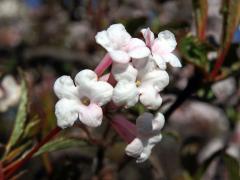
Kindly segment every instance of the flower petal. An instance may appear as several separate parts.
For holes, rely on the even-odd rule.
[[[127,107],[131,107],[135,105],[138,101],[138,97],[139,95],[138,90],[135,84],[135,82],[131,82],[124,80],[122,80],[118,82],[114,89],[113,94],[113,98],[112,96],[113,101],[115,104],[120,106],[123,105]]]
[[[130,57],[126,52],[119,50],[113,50],[115,51],[110,51],[109,54],[113,61],[113,62],[120,63],[128,63],[130,61]]]
[[[57,122],[58,126],[62,128],[66,128],[72,126],[74,123],[78,118],[79,109],[80,105],[75,100],[71,100],[63,98],[56,103],[55,108],[55,113],[57,118]]]
[[[74,99],[78,97],[78,93],[77,88],[74,84],[72,78],[69,76],[62,76],[60,77],[55,81],[54,86],[53,88],[55,93],[57,96],[57,97],[61,99],[61,98]]]
[[[97,105],[93,103],[91,103],[91,104],[87,106],[81,105],[79,112],[79,120],[84,124],[90,127],[96,127],[100,125],[101,125],[102,120],[103,116],[102,108]]]
[[[128,156],[135,157],[135,158],[140,156],[143,151],[143,146],[142,142],[139,138],[135,138],[130,144],[129,143],[125,149],[125,151]]]
[[[124,64],[114,63],[112,67],[112,73],[115,79],[118,81],[122,80],[122,79],[130,81],[134,81],[135,83],[137,75],[137,71],[130,63]]]
[[[153,54],[152,57],[150,57],[154,62],[155,60],[155,62],[160,69],[165,70],[166,68],[166,63],[164,59],[159,55],[155,54]]]
[[[125,27],[121,24],[115,24],[111,25],[107,30],[107,33],[109,38],[115,49],[118,49],[123,47],[123,46],[127,45],[127,44],[131,38],[130,34],[126,31]]]
[[[159,46],[160,44],[159,48],[161,49],[165,49],[163,50],[167,52],[172,52],[175,48],[177,44],[175,37],[173,33],[167,30],[163,31],[158,34],[158,36],[157,40],[159,40]]]
[[[147,86],[151,86],[158,92],[162,91],[169,83],[169,77],[167,72],[162,70],[155,70],[153,71],[148,73],[143,76],[141,80],[142,82],[141,87]]]
[[[76,75],[75,80],[75,81],[78,86],[78,88],[80,96],[85,96],[89,98],[91,102],[97,103],[100,107],[101,106],[105,104],[110,101],[112,96],[113,90],[113,88],[109,83],[101,81],[97,81],[97,76],[95,72],[91,70],[82,70]]]
[[[101,81],[99,81],[95,83],[96,84],[92,86],[89,92],[90,93],[89,98],[90,96],[91,101],[99,105],[100,106],[104,105],[110,101],[112,97],[113,92],[113,88],[109,83]]]
[[[105,31],[98,32],[95,37],[96,42],[106,49],[108,51],[114,50],[113,49],[111,45],[111,42],[108,36],[107,31],[103,30]]]
[[[163,126],[165,121],[164,117],[161,113],[157,113],[154,117],[152,113],[145,112],[137,118],[136,123],[137,128],[138,136],[142,138],[147,138],[157,135],[155,134],[160,134],[160,132]]]
[[[178,57],[171,53],[169,53],[167,54],[162,56],[165,61],[166,62],[168,62],[172,65],[170,66],[177,67],[182,67],[182,65],[179,59],[178,58]]]
[[[162,103],[162,99],[158,92],[151,86],[145,86],[143,89],[143,86],[140,90],[140,101],[143,105],[149,109],[154,109],[152,110],[159,108]]]
[[[139,163],[141,163],[147,160],[151,154],[152,149],[156,144],[157,143],[161,141],[162,137],[162,135],[157,135],[159,136],[155,136],[151,138],[147,141],[148,142],[143,144],[145,144],[143,150],[143,151],[140,156],[141,157],[137,158],[136,162]]]
[[[141,32],[142,33],[145,40],[147,46],[150,47],[151,47],[152,43],[153,45],[154,39],[154,33],[149,29],[151,28],[145,28],[147,29],[142,29]]]
[[[150,51],[148,47],[146,47],[145,43],[141,40],[137,38],[132,38],[129,42],[126,48],[130,57],[137,59],[143,58],[148,56],[150,53]]]

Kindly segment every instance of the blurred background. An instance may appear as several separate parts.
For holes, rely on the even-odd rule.
[[[77,127],[65,130],[54,141],[43,148],[19,171],[14,175],[13,179],[109,179],[139,180],[148,179],[171,180],[193,180],[198,179],[211,180],[240,179],[240,100],[239,78],[240,72],[240,31],[239,24],[240,4],[239,0],[201,0],[91,0],[0,0],[0,154],[1,166],[5,167],[21,158],[56,125],[54,107],[57,100],[52,89],[54,81],[61,75],[74,75],[81,70],[86,68],[93,69],[107,52],[94,42],[96,33],[106,28],[113,23],[120,23],[124,24],[128,32],[133,36],[141,38],[140,28],[150,27],[156,36],[160,31],[167,29],[175,33],[178,44],[176,53],[180,58],[184,67],[180,69],[168,68],[171,80],[170,84],[162,94],[163,100],[161,111],[165,113],[166,123],[163,133],[163,139],[154,149],[152,155],[148,161],[142,164],[136,164],[134,160],[124,155],[124,149],[126,145],[105,122],[100,128],[83,130]],[[137,106],[125,114],[134,122],[142,108]],[[210,75],[216,68],[216,62],[221,61],[221,55],[224,62],[216,75]],[[89,136],[88,131],[99,143],[89,143]],[[102,145],[102,141],[108,141],[107,145]]]

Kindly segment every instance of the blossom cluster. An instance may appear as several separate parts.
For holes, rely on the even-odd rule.
[[[106,30],[97,33],[95,37],[97,43],[106,49],[107,54],[94,71],[90,70],[83,70],[78,73],[73,81],[70,76],[63,76],[57,79],[54,85],[54,89],[55,93],[59,99],[55,107],[55,112],[57,119],[58,126],[64,128],[72,126],[76,120],[80,120],[84,124],[90,127],[96,127],[100,125],[104,115],[101,107],[112,101],[117,108],[129,108],[134,106],[139,102],[147,109],[156,110],[162,105],[162,99],[159,93],[169,84],[169,77],[166,68],[168,63],[174,67],[182,67],[179,59],[172,53],[177,44],[174,35],[169,31],[161,31],[156,39],[153,32],[149,28],[140,30],[145,41],[138,38],[133,38],[126,30],[122,24],[113,24]],[[127,155],[137,158],[137,162],[142,162],[146,160],[151,153],[151,149],[162,139],[161,130],[164,124],[164,116],[158,112],[154,115],[150,113],[145,112],[136,119],[136,133],[135,137],[125,149]],[[111,69],[110,74],[104,75],[105,70],[110,67]]]

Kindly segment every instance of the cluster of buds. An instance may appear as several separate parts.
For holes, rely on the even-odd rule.
[[[73,81],[71,77],[67,76],[63,76],[57,79],[54,85],[54,89],[55,93],[59,99],[55,107],[55,111],[58,127],[65,128],[72,126],[76,120],[80,120],[85,126],[94,127],[100,126],[104,115],[102,107],[111,101],[115,104],[114,108],[129,108],[134,106],[139,102],[147,109],[156,110],[162,105],[162,99],[159,93],[169,84],[169,77],[166,71],[167,63],[175,67],[182,67],[179,59],[172,53],[177,44],[174,35],[169,31],[161,31],[156,39],[149,28],[141,30],[145,41],[137,38],[132,38],[125,28],[122,24],[113,24],[106,30],[97,33],[95,41],[107,50],[107,54],[94,71],[90,70],[83,70],[78,73]],[[126,148],[126,154],[136,158],[138,162],[142,162],[148,159],[151,153],[152,148],[162,139],[161,130],[165,121],[164,116],[158,112],[154,115],[146,111],[138,117],[136,121],[136,125],[132,126],[130,122],[117,118],[112,124],[120,135],[127,129],[132,127],[135,131],[134,137],[127,141],[129,142]],[[109,74],[103,74],[109,67],[111,70]]]

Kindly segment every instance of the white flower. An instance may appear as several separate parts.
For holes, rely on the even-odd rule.
[[[140,100],[141,103],[149,109],[156,109],[162,104],[162,99],[159,93],[161,91],[168,85],[169,81],[169,77],[166,71],[156,69],[155,65],[152,61],[148,60],[136,60],[131,63],[125,64],[116,64],[118,63],[113,64],[112,73],[114,77],[118,82],[115,87],[113,93],[113,102],[117,105],[124,105],[125,107],[129,107],[133,106]],[[133,64],[135,67],[134,69]]]
[[[157,113],[155,117],[150,113],[145,113],[143,114],[137,118],[136,122],[137,130],[137,137],[126,147],[125,151],[127,155],[137,158],[136,162],[139,163],[143,162],[148,159],[151,153],[152,148],[159,142],[161,141],[162,137],[162,135],[160,134],[165,122],[165,118],[164,117],[161,113]]]
[[[57,119],[57,123],[59,127],[64,128],[68,127],[73,125],[75,121],[79,118],[80,121],[84,124],[91,127],[96,127],[100,125],[102,121],[103,113],[101,107],[103,105],[110,101],[112,96],[113,90],[112,86],[106,82],[98,81],[98,78],[94,71],[88,70],[82,70],[76,75],[75,80],[76,86],[70,76],[63,76],[57,79],[54,85],[54,89],[55,93],[58,97],[60,99],[57,103],[55,107],[55,112]]]
[[[163,31],[158,34],[158,38],[154,39],[154,35],[149,28],[145,29],[142,29],[141,31],[144,37],[145,41],[147,45],[151,50],[151,54],[150,56],[156,63],[161,69],[166,69],[166,63],[170,63],[173,67],[180,67],[182,66],[177,56],[176,56],[172,53],[175,48],[177,44],[174,34],[167,30]]]
[[[143,41],[137,38],[132,38],[126,30],[124,26],[121,24],[113,24],[106,30],[97,33],[95,37],[97,43],[104,47],[109,53],[113,61],[119,63],[127,63],[132,59],[130,58],[139,59],[146,57],[150,54],[150,50],[148,49]]]
[[[20,98],[21,92],[21,88],[19,84],[17,84],[15,80],[12,76],[9,75],[4,77],[1,83],[0,94],[0,112],[5,112],[8,108],[17,104]]]

